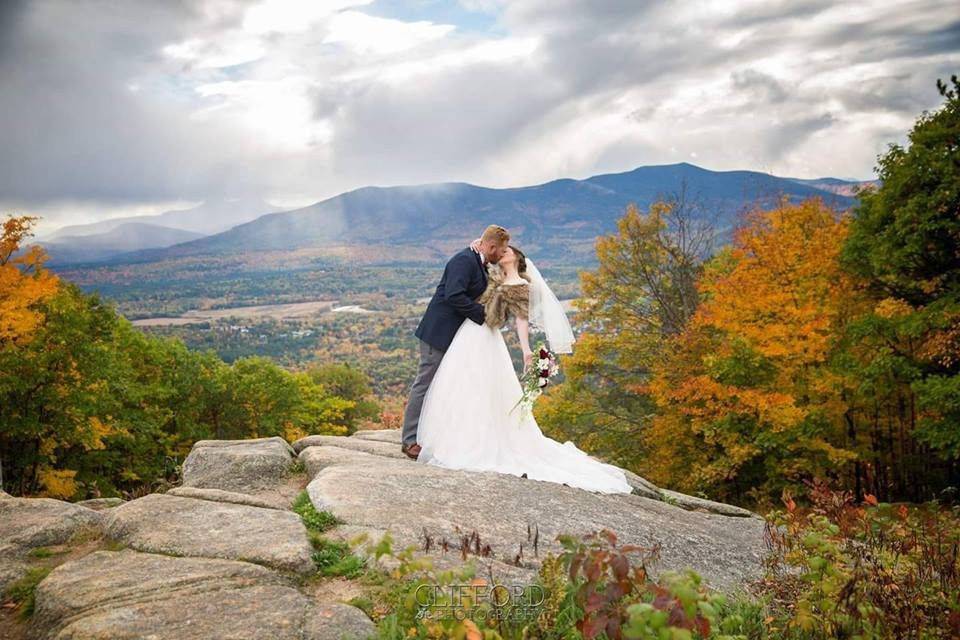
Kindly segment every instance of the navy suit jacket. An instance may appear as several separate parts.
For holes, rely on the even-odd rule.
[[[465,318],[482,325],[485,320],[485,311],[483,306],[475,301],[486,289],[488,281],[487,271],[483,265],[481,256],[468,247],[455,254],[446,264],[442,277],[415,332],[418,338],[438,349],[446,351]]]

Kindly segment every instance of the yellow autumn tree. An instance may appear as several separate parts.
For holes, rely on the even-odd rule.
[[[5,349],[28,342],[43,319],[42,313],[37,310],[37,305],[54,294],[58,286],[58,277],[42,268],[47,256],[42,248],[36,245],[20,255],[14,256],[19,251],[24,238],[30,235],[30,230],[37,218],[33,216],[9,217],[3,224],[3,231],[0,237],[0,349]]]
[[[775,494],[782,486],[805,476],[835,474],[857,457],[844,429],[846,383],[829,366],[842,327],[855,311],[860,299],[854,282],[840,267],[838,260],[849,222],[816,198],[795,205],[782,201],[775,210],[750,212],[733,242],[710,262],[698,287],[703,301],[687,326],[658,364],[651,388],[658,404],[658,415],[643,439],[653,455],[645,471],[657,481],[691,491],[699,490],[728,499]]]
[[[37,218],[32,216],[8,216],[3,225],[3,230],[0,236],[0,350],[9,352],[30,342],[45,318],[39,308],[40,304],[55,295],[60,281],[55,275],[42,268],[47,255],[38,245],[18,255],[24,239],[31,235],[30,230]],[[0,480],[3,480],[3,465],[0,457]]]

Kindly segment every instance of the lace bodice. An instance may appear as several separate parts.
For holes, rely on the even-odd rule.
[[[505,274],[498,266],[492,265],[489,271],[487,288],[478,300],[479,304],[484,304],[486,317],[485,323],[490,327],[499,328],[505,325],[509,316],[528,318],[529,314],[528,304],[529,296],[529,282],[515,283],[504,283]],[[521,278],[528,280],[525,276],[521,274]]]

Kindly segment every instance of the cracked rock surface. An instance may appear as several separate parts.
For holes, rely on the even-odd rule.
[[[183,558],[124,550],[120,551],[98,551],[56,568],[38,585],[33,623],[38,637],[79,639],[110,638],[199,639],[203,638],[298,639],[318,640],[342,636],[362,638],[372,631],[372,624],[363,612],[347,605],[313,602],[279,574],[264,567],[246,562],[204,558]]]
[[[185,485],[165,494],[150,494],[118,505],[116,500],[94,502],[103,512],[54,499],[0,497],[0,581],[18,579],[27,569],[26,552],[35,547],[65,543],[81,526],[91,529],[117,549],[97,549],[58,565],[35,588],[35,610],[28,629],[29,637],[44,640],[135,638],[194,640],[219,638],[323,640],[345,638],[367,638],[375,633],[375,625],[363,611],[344,602],[319,600],[301,586],[301,578],[314,574],[313,550],[301,518],[290,510],[293,497],[304,487],[305,477],[294,469],[293,449],[280,438],[245,441],[201,441],[196,444],[184,465]]]
[[[461,536],[476,531],[482,544],[491,545],[491,558],[476,560],[509,577],[534,574],[544,553],[561,551],[557,534],[585,534],[605,527],[615,531],[621,544],[661,545],[661,560],[652,570],[693,568],[717,589],[732,590],[762,574],[764,521],[743,509],[671,492],[664,498],[664,492],[633,473],[631,485],[644,488],[643,494],[607,494],[499,473],[455,470],[417,463],[400,454],[400,430],[364,431],[348,437],[314,436],[293,443],[311,479],[307,489],[315,508],[330,511],[345,522],[338,532],[345,538],[363,531],[376,538],[388,529],[400,545],[422,545],[426,534],[436,542],[445,539],[458,549]],[[538,533],[536,548],[532,537]]]

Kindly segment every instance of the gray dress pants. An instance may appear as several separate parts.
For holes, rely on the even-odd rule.
[[[402,443],[411,445],[416,443],[417,430],[424,397],[430,385],[445,352],[421,340],[418,373],[412,386],[405,411],[402,432]]]

